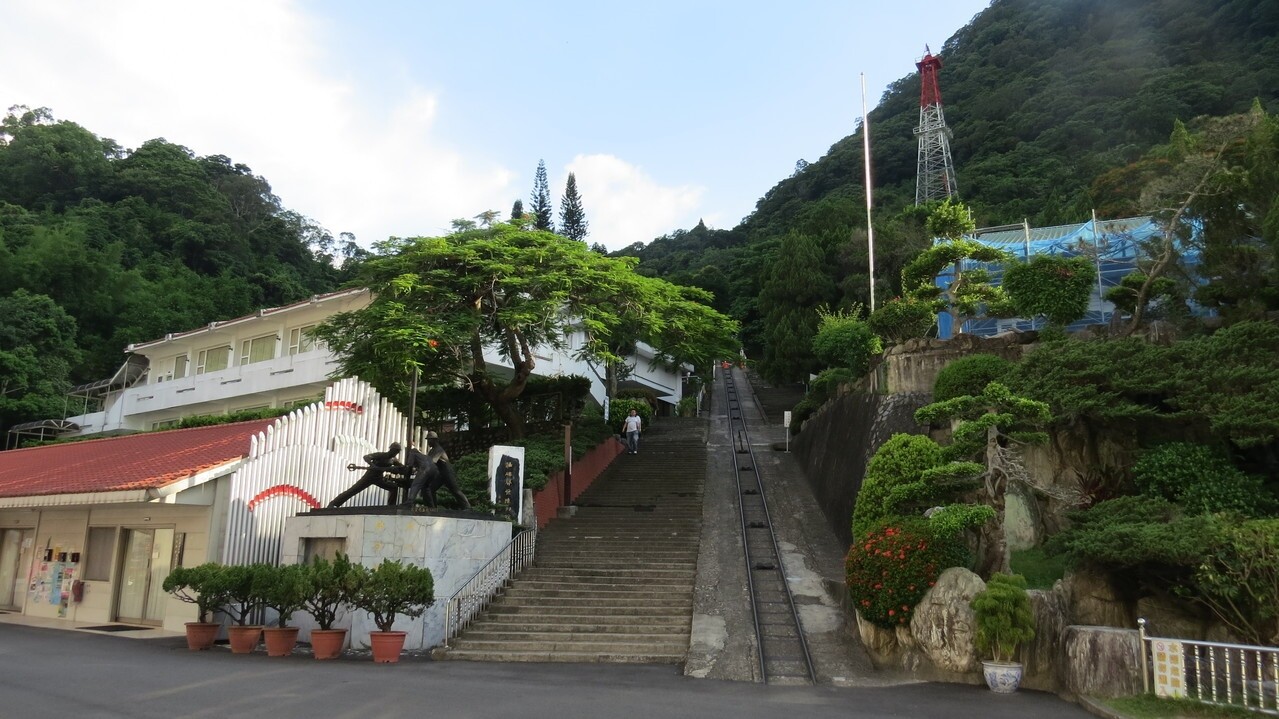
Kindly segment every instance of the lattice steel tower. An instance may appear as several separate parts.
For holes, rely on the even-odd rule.
[[[918,142],[916,205],[933,200],[944,200],[956,194],[957,188],[949,143],[951,132],[945,122],[937,74],[943,63],[926,47],[926,54],[917,64],[920,73],[921,91],[919,125],[915,130]]]

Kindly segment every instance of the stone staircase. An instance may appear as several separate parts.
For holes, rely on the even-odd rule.
[[[575,516],[554,520],[538,534],[535,563],[518,577],[509,588],[446,649],[436,649],[436,658],[494,661],[662,663],[683,663],[689,645],[694,583],[699,542],[706,457],[706,426],[703,419],[658,419],[644,435],[638,455],[622,454],[577,501]]]

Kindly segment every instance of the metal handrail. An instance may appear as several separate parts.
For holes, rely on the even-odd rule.
[[[487,563],[473,574],[449,599],[445,606],[445,629],[443,645],[447,649],[451,640],[467,627],[477,614],[481,611],[506,587],[508,582],[533,562],[536,543],[536,529],[528,529],[519,533]]]
[[[1147,694],[1152,690],[1151,679],[1157,674],[1155,694],[1194,699],[1203,703],[1237,707],[1272,715],[1279,715],[1279,648],[1245,645],[1208,641],[1148,636],[1146,619],[1138,618],[1138,626],[1141,649],[1143,688]],[[1169,654],[1176,654],[1176,662],[1172,665],[1177,681],[1175,686],[1168,686]]]

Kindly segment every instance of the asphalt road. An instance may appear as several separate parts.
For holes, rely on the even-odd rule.
[[[755,719],[825,717],[960,717],[1060,719],[1090,716],[1080,708],[1047,694],[1024,692],[1008,697],[993,696],[983,688],[925,683],[881,688],[777,687],[685,677],[672,665],[491,664],[435,661],[414,656],[394,665],[375,665],[366,657],[319,662],[306,655],[278,658],[232,655],[225,648],[190,653],[181,639],[139,640],[88,633],[0,625],[0,719],[95,719],[99,717],[237,717],[378,719],[382,717],[509,718],[651,719],[658,717]]]

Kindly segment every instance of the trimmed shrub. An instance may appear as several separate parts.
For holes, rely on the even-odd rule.
[[[1018,315],[1030,319],[1043,315],[1050,324],[1061,327],[1070,324],[1085,314],[1091,292],[1096,280],[1096,267],[1086,257],[1067,257],[1051,255],[1036,255],[1027,262],[1011,262],[1005,268],[1002,285]]]
[[[1016,364],[1001,357],[989,354],[974,354],[957,359],[949,363],[939,372],[933,388],[934,402],[940,402],[962,396],[979,396],[989,383],[995,381],[1002,382]]]
[[[861,538],[854,542],[846,558],[846,581],[854,607],[865,620],[886,628],[908,624],[916,605],[945,569],[954,566],[968,566],[971,558],[963,542],[957,537],[938,537],[933,534],[926,519],[895,517],[874,526]]]
[[[922,435],[896,434],[879,448],[868,464],[864,480],[856,498],[852,520],[852,532],[854,541],[858,541],[872,526],[897,512],[890,504],[890,496],[895,488],[920,481],[925,471],[942,464],[942,448],[930,438]]]
[[[853,371],[845,368],[831,368],[822,371],[810,382],[808,396],[819,405],[836,395],[837,388],[842,384],[847,384],[859,379],[861,375],[856,375]]]
[[[792,428],[798,428],[802,430],[802,425],[822,404],[809,396],[807,396],[796,404],[792,410]]]
[[[890,300],[870,314],[867,323],[873,332],[889,343],[897,343],[916,338],[926,337],[936,323],[936,314],[930,303],[907,297]]]
[[[1248,517],[1266,516],[1274,512],[1279,501],[1265,486],[1262,478],[1239,471],[1223,453],[1207,446],[1181,442],[1175,442],[1159,446],[1143,454],[1133,467],[1134,482],[1146,495],[1162,497],[1178,504],[1193,514],[1224,512],[1237,512]]]
[[[849,369],[854,376],[860,377],[868,371],[871,358],[880,354],[883,350],[882,342],[865,321],[857,318],[857,311],[849,314],[822,314],[818,330],[812,341],[812,349],[815,356],[827,367]]]

